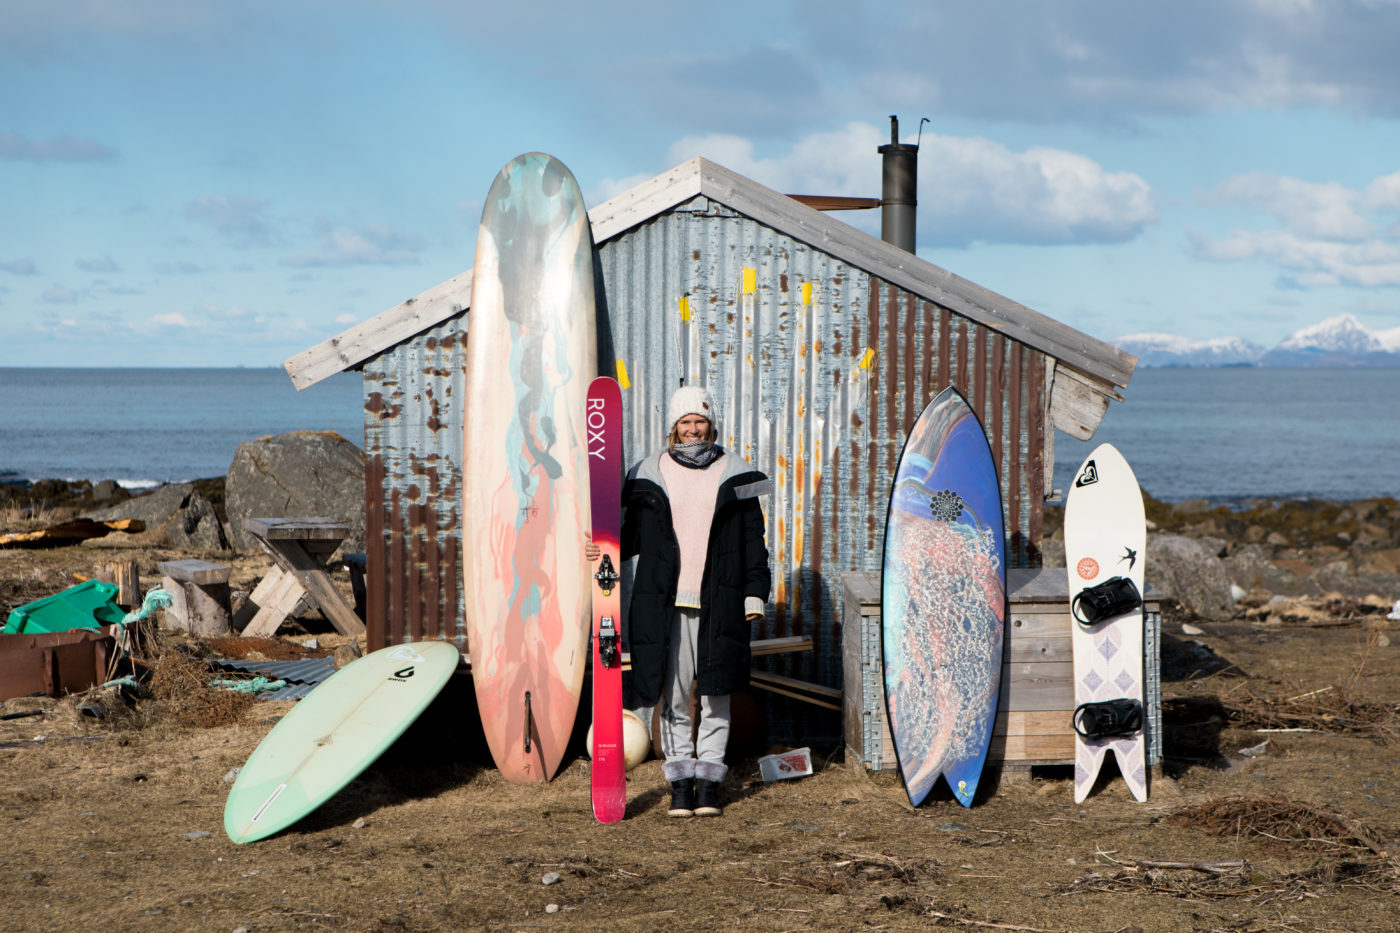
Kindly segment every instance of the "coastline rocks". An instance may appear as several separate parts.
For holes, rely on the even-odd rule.
[[[1237,549],[1224,560],[1225,567],[1232,581],[1247,591],[1264,590],[1271,594],[1306,595],[1321,595],[1322,590],[1315,581],[1300,577],[1291,571],[1277,566],[1268,557],[1259,544],[1248,544]]]
[[[227,550],[229,546],[221,523],[213,505],[197,491],[192,491],[179,511],[172,515],[164,534],[164,540],[169,546],[199,550]]]
[[[1177,535],[1156,534],[1150,536],[1147,546],[1147,582],[1164,595],[1175,599],[1185,608],[1207,621],[1221,621],[1231,618],[1235,610],[1230,577],[1218,555],[1220,542],[1209,542]]]
[[[333,431],[298,431],[280,435],[266,436],[239,445],[225,480],[225,505],[232,543],[238,550],[250,550],[256,545],[243,529],[244,518],[297,518],[328,517],[347,524],[351,530],[342,544],[343,551],[363,551],[365,536],[365,467],[363,451]]]
[[[188,498],[195,490],[194,483],[181,483],[161,486],[153,491],[106,508],[85,513],[84,517],[99,521],[108,521],[124,519],[137,519],[144,522],[147,528],[155,528],[165,523],[178,511],[184,507]]]

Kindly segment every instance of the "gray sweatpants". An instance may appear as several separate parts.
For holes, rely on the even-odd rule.
[[[695,679],[699,615],[699,610],[677,608],[672,624],[661,702],[660,730],[661,750],[664,757],[663,772],[668,782],[695,777],[718,782],[724,779],[728,767],[723,762],[730,729],[730,695],[700,696],[699,701],[699,722],[697,731],[690,712],[690,701]]]

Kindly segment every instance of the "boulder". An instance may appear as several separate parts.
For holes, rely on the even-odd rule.
[[[227,550],[229,546],[222,526],[213,505],[197,491],[191,491],[182,509],[173,515],[164,533],[164,540],[169,546],[197,550]]]
[[[365,460],[361,449],[335,432],[301,431],[262,437],[239,445],[225,480],[225,506],[233,546],[242,551],[257,547],[243,528],[244,518],[299,518],[328,517],[345,523],[351,528],[341,547],[346,551],[364,551],[365,529]]]
[[[183,508],[187,499],[196,487],[191,483],[166,484],[152,491],[106,508],[85,513],[84,517],[99,521],[108,521],[124,519],[137,519],[144,522],[148,529],[162,526],[178,511]]]
[[[1245,590],[1265,590],[1272,594],[1319,595],[1321,591],[1316,584],[1272,563],[1267,557],[1263,549],[1257,544],[1249,544],[1237,549],[1223,560],[1230,579]]]
[[[1230,578],[1223,563],[1214,549],[1198,540],[1177,535],[1149,535],[1147,547],[1146,582],[1164,595],[1177,600],[1185,608],[1204,619],[1218,621],[1230,618],[1235,610]]]

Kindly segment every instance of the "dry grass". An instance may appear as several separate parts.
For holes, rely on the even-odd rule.
[[[209,672],[206,664],[179,651],[167,651],[160,655],[151,666],[151,690],[158,713],[184,725],[200,728],[209,728],[233,724],[242,721],[250,706],[256,701],[253,696],[209,686]]]
[[[1363,849],[1380,858],[1388,858],[1388,852],[1378,840],[1383,834],[1368,829],[1361,822],[1336,812],[1282,797],[1258,797],[1234,796],[1174,811],[1167,819],[1168,823],[1191,828],[1214,836],[1261,837],[1288,847],[1300,847],[1310,850]]]

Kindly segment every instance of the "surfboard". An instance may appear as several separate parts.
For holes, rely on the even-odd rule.
[[[911,804],[919,806],[942,774],[960,803],[971,807],[993,730],[999,690],[1006,604],[1004,535],[1000,488],[994,461],[980,421],[963,397],[951,386],[930,402],[915,422],[904,445],[892,487],[885,532],[882,583],[882,641],[887,710],[896,755]]]
[[[1139,594],[1143,591],[1146,526],[1142,494],[1131,468],[1118,450],[1108,443],[1095,448],[1076,473],[1066,500],[1064,530],[1068,585],[1072,611],[1084,615],[1073,599],[1085,589],[1117,576],[1131,579]],[[1075,705],[1124,698],[1143,700],[1143,611],[1140,604],[1134,611],[1104,619],[1091,626],[1071,622]],[[1135,734],[1090,740],[1076,733],[1074,802],[1083,802],[1093,786],[1108,752],[1113,752],[1121,774],[1136,799],[1147,800],[1146,736],[1141,728]]]
[[[412,724],[446,684],[460,659],[457,648],[450,642],[423,642],[387,647],[360,658],[333,674],[294,706],[267,734],[241,769],[227,799],[224,814],[224,829],[234,843],[245,843],[262,839],[290,826],[327,801],[377,759]]]
[[[545,154],[529,153],[512,160],[497,175],[487,196],[478,235],[471,306],[468,316],[463,477],[463,551],[465,614],[474,687],[489,748],[502,776],[514,782],[548,781],[559,767],[575,722],[588,653],[592,576],[582,548],[590,526],[585,405],[589,383],[596,374],[595,301],[591,231],[580,187],[563,163]]]

